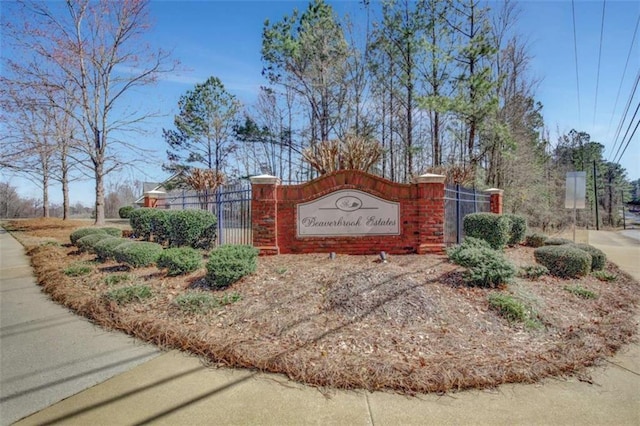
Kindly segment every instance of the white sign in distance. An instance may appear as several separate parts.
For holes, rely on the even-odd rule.
[[[586,172],[581,171],[579,172],[567,172],[566,177],[566,187],[565,208],[578,209],[583,209],[587,206],[585,204],[586,194]]]
[[[358,190],[340,190],[306,203],[297,204],[297,237],[318,236],[349,236],[380,235],[400,235],[400,204],[396,202],[391,202]]]

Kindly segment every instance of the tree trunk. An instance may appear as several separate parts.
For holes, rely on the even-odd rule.
[[[105,225],[105,207],[104,188],[103,163],[95,164],[96,199],[95,208],[95,220],[94,225],[101,226]]]
[[[66,164],[66,158],[62,163],[62,174],[61,178],[63,201],[63,220],[69,220],[69,211],[70,207],[69,202],[69,191],[68,176],[68,172]]]
[[[434,154],[433,165],[438,166],[442,164],[442,158],[440,142],[440,119],[439,112],[435,110],[434,114],[433,129],[433,148]]]
[[[48,172],[45,167],[43,171],[43,178],[42,182],[43,188],[42,187],[43,193],[42,192],[43,197],[43,217],[45,218],[49,218],[50,216],[49,206],[48,183],[49,181]]]

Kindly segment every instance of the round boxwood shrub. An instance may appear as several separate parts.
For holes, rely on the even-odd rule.
[[[206,265],[207,271],[205,278],[206,281],[211,287],[222,288],[229,286],[241,278],[255,271],[257,267],[257,257],[259,252],[256,248],[246,245],[224,245],[211,252],[209,259]]]
[[[73,245],[77,245],[77,242],[79,239],[91,234],[96,234],[98,233],[107,234],[99,228],[81,228],[74,231],[70,234],[70,240]]]
[[[80,251],[93,251],[93,249],[98,242],[105,239],[116,238],[111,236],[106,233],[95,233],[84,236],[76,241],[76,245]]]
[[[472,237],[482,239],[488,242],[491,247],[496,250],[504,248],[509,240],[511,229],[511,221],[507,216],[490,213],[472,213],[464,217],[463,224],[464,232],[466,237]]]
[[[514,214],[505,214],[504,216],[510,220],[510,232],[509,239],[507,245],[514,246],[524,241],[527,229],[527,225],[526,218],[522,216]]]
[[[168,276],[174,276],[192,272],[200,268],[202,261],[202,256],[200,252],[190,247],[177,247],[165,249],[160,255],[156,263],[159,268],[168,268]]]
[[[162,246],[156,243],[135,241],[130,243],[117,246],[114,251],[115,260],[129,265],[134,268],[148,266],[156,262],[163,250]]]
[[[169,225],[169,239],[171,247],[187,246],[206,249],[211,248],[215,240],[217,219],[213,214],[204,210],[194,210],[178,210],[172,212],[168,219]]]
[[[555,276],[567,278],[573,278],[587,275],[591,269],[592,260],[590,254],[572,245],[548,245],[534,249],[534,257],[537,262],[548,268],[551,274]]]
[[[102,228],[94,227],[82,228],[73,231],[70,235],[71,244],[75,245],[79,239],[85,236],[92,234],[101,233],[113,236],[121,236],[122,231],[118,228],[110,227],[100,227]]]
[[[538,233],[532,233],[534,234],[530,234],[525,237],[525,245],[530,247],[534,247],[535,248],[543,246],[548,238],[549,237],[544,234]]]
[[[123,238],[112,237],[108,237],[99,241],[93,246],[93,250],[97,256],[99,260],[104,261],[115,258],[115,251],[116,247],[126,243],[132,243],[133,241]]]
[[[573,241],[572,241],[568,239],[557,237],[550,237],[552,238],[547,238],[544,243],[544,245],[548,246],[559,245],[568,245],[573,244]]]
[[[606,254],[597,248],[587,244],[574,244],[574,248],[575,247],[586,252],[590,254],[592,258],[591,269],[593,271],[595,271],[604,269],[606,261]]]
[[[135,210],[135,207],[131,206],[124,206],[120,208],[118,212],[120,218],[123,219],[129,219],[131,212]]]

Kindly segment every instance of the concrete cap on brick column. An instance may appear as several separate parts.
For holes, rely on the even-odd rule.
[[[416,183],[444,183],[446,176],[442,175],[428,173],[418,176],[416,179]]]
[[[492,195],[496,194],[503,195],[504,190],[496,188],[491,188],[484,191],[485,192],[489,194]]]
[[[250,177],[250,180],[252,184],[280,184],[281,181],[278,177],[266,174],[261,174],[263,175],[259,175]]]
[[[153,198],[157,198],[162,195],[165,195],[166,193],[166,192],[158,190],[150,190],[152,191],[148,191],[143,194],[146,197]]]

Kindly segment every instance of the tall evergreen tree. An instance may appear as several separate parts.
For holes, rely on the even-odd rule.
[[[175,173],[188,170],[193,167],[200,167],[222,173],[227,165],[227,159],[229,155],[236,147],[233,128],[237,121],[241,106],[235,96],[227,92],[219,78],[211,77],[203,83],[198,84],[179,99],[179,112],[174,119],[175,129],[163,130],[164,139],[170,147],[167,151],[168,163],[163,166],[166,170]]]

